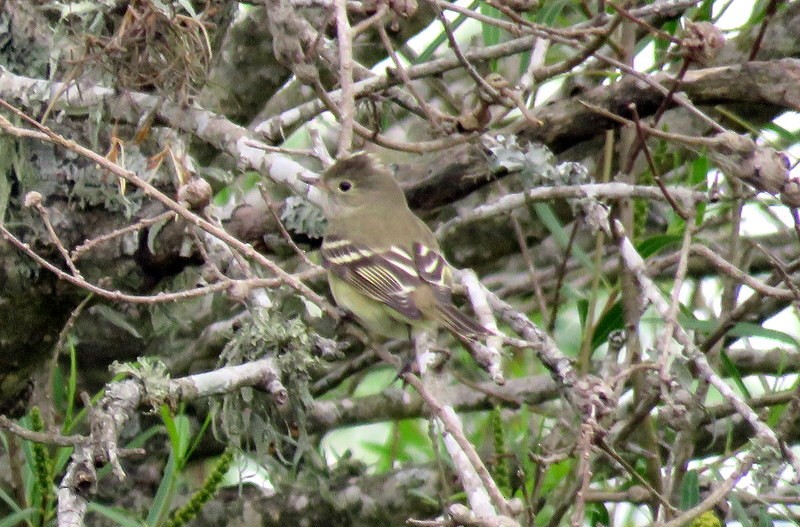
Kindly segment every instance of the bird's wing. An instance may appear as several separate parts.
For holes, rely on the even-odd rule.
[[[412,256],[405,250],[396,246],[381,250],[376,250],[355,244],[348,240],[329,237],[325,239],[321,249],[321,253],[324,267],[362,294],[386,305],[410,320],[418,320],[423,318],[423,314],[415,303],[413,295],[414,290],[424,283],[417,270]]]
[[[437,317],[442,324],[455,334],[470,339],[478,339],[494,334],[479,323],[456,308],[452,301],[452,272],[448,263],[438,251],[425,245],[415,242],[412,246],[413,256],[416,268],[421,278],[432,287],[437,303]]]
[[[451,289],[452,275],[449,265],[438,250],[417,242],[413,242],[412,247],[414,266],[421,279],[432,287],[434,291],[436,299],[439,303],[445,304],[451,302],[452,293]]]

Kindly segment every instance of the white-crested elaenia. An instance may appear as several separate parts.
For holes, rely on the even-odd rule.
[[[457,309],[452,300],[452,273],[431,230],[409,208],[403,192],[387,168],[369,154],[359,153],[335,162],[314,184],[325,194],[324,212],[329,223],[321,249],[323,265],[328,271],[329,284],[338,305],[354,314],[368,331],[388,338],[408,338],[409,326],[433,328],[440,323],[461,340],[474,341],[494,334]]]

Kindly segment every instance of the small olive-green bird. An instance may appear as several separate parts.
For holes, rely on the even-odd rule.
[[[321,249],[323,265],[328,271],[329,284],[337,305],[352,313],[369,332],[388,338],[408,338],[410,327],[432,328],[441,324],[461,340],[474,341],[494,334],[457,309],[452,302],[452,273],[431,230],[409,208],[403,192],[386,167],[367,153],[357,153],[335,163],[313,184],[326,195],[324,212],[329,224]]]

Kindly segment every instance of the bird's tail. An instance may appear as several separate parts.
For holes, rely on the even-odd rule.
[[[437,304],[437,320],[456,336],[462,338],[472,341],[479,340],[495,335],[496,333],[484,327],[477,321],[461,312],[452,304]]]

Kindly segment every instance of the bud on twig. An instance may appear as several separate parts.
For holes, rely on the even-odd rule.
[[[183,204],[191,210],[201,210],[210,204],[213,193],[211,186],[208,182],[200,178],[195,178],[179,188],[177,195],[179,203]]]
[[[682,40],[683,55],[685,60],[702,65],[708,65],[717,57],[722,48],[725,43],[725,38],[722,32],[710,22],[687,22],[684,36]]]

